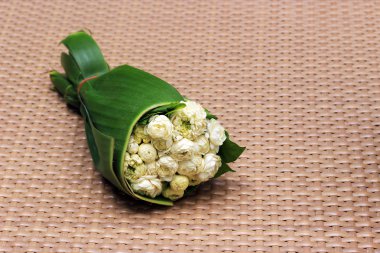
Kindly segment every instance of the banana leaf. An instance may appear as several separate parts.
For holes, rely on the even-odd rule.
[[[156,204],[169,206],[174,205],[172,201],[160,196],[153,199],[134,192],[123,174],[124,158],[131,133],[136,123],[146,122],[149,117],[156,114],[167,114],[184,106],[180,102],[185,99],[172,85],[144,71],[125,64],[111,70],[98,46],[91,36],[82,30],[70,35],[62,41],[70,53],[61,53],[61,61],[65,74],[54,71],[50,71],[50,78],[56,91],[63,96],[67,104],[79,110],[84,119],[87,141],[95,167],[104,177],[120,190],[134,198]],[[232,170],[225,166],[227,162],[235,160],[245,150],[228,139],[225,147],[221,146],[223,164],[216,176]],[[211,113],[207,111],[208,118],[216,118]]]

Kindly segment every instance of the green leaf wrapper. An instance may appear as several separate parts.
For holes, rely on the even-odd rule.
[[[82,31],[71,34],[61,42],[69,49],[69,54],[61,53],[61,63],[65,71],[65,76],[55,71],[50,72],[50,78],[55,88],[64,98],[67,104],[80,110],[85,122],[85,128],[88,145],[96,168],[104,177],[120,190],[135,198],[156,204],[171,206],[173,202],[163,197],[159,196],[154,199],[134,193],[129,183],[124,176],[124,158],[131,133],[136,123],[147,123],[150,117],[157,114],[169,114],[183,107],[184,97],[170,84],[142,70],[127,65],[123,65],[110,70],[98,46],[91,36]],[[240,147],[227,138],[219,152],[223,162],[222,166],[215,177],[219,176],[228,171],[233,171],[226,163],[236,160],[244,149]],[[211,114],[207,111],[207,118],[217,118]]]
[[[225,140],[219,150],[218,155],[222,158],[223,162],[228,163],[233,162],[242,154],[245,149],[245,147],[241,147],[232,141],[231,140],[229,136],[228,132],[226,132],[227,139]]]
[[[219,177],[225,173],[230,172],[235,172],[235,170],[231,169],[228,164],[227,164],[223,161],[221,166],[218,170],[214,177],[214,178],[218,178]]]

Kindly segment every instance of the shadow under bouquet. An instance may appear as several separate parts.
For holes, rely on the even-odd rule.
[[[88,145],[96,168],[106,179],[123,192],[137,199],[156,204],[171,206],[177,200],[191,192],[200,184],[232,170],[228,165],[239,157],[245,149],[231,141],[227,132],[219,122],[216,117],[198,103],[184,97],[170,84],[144,71],[128,65],[123,65],[110,69],[94,39],[87,32],[80,31],[70,35],[61,42],[68,48],[68,53],[61,53],[61,62],[65,75],[55,71],[50,71],[50,78],[56,91],[62,95],[67,104],[79,110],[85,121],[85,129]]]

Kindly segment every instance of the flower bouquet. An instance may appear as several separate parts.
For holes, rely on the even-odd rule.
[[[231,141],[226,131],[212,114],[198,103],[184,97],[170,84],[142,70],[126,65],[110,69],[94,39],[87,32],[80,31],[70,35],[62,41],[69,51],[61,53],[61,62],[65,75],[55,71],[50,71],[50,77],[56,91],[62,95],[67,104],[79,110],[85,121],[85,130],[88,144],[96,169],[117,188],[135,198],[159,205],[173,205],[173,201],[178,200],[192,191],[200,184],[232,170],[228,165],[239,157],[244,149]]]

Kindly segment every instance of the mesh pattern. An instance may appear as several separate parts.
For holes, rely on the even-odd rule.
[[[379,59],[380,47],[380,3],[376,1],[157,1],[35,1],[0,1],[0,123],[0,252],[292,252],[374,252],[380,249],[380,197],[379,190],[380,112]],[[83,123],[78,115],[66,107],[58,95],[49,90],[50,84],[46,71],[59,68],[59,55],[61,48],[56,43],[69,33],[83,28],[90,28],[111,66],[127,63],[144,69],[174,84],[184,95],[199,101],[217,115],[237,142],[247,147],[247,151],[233,166],[237,171],[201,187],[197,194],[179,202],[173,208],[151,207],[118,194],[94,169],[86,144]]]

